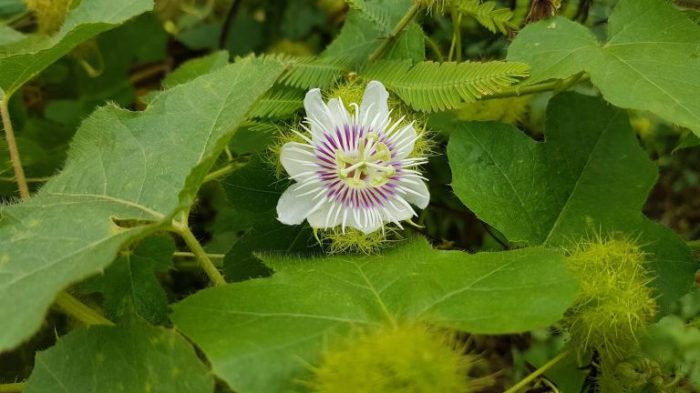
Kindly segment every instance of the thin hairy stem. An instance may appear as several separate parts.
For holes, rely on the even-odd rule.
[[[24,385],[26,385],[22,382],[16,382],[18,383],[0,384],[0,393],[16,393],[20,392],[24,389]]]
[[[199,262],[202,268],[215,286],[227,284],[224,278],[203,248],[199,241],[196,238],[186,223],[174,222],[171,230],[180,235]]]
[[[31,15],[29,10],[26,10],[8,19],[6,19],[3,23],[9,26],[18,27],[14,25]]]
[[[174,252],[173,255],[175,257],[185,257],[194,258],[197,256],[192,252],[185,252],[177,251],[179,252]],[[225,254],[207,253],[207,256],[211,259],[223,259],[225,256]]]
[[[400,34],[416,16],[421,7],[414,3],[404,16],[402,17],[388,37],[383,40],[380,46],[371,53],[368,59],[370,61],[376,61],[384,55],[397,39]]]
[[[38,177],[34,178],[29,177],[24,179],[29,183],[44,183],[50,180],[52,178],[50,177]],[[0,177],[0,182],[9,182],[13,183],[17,180],[13,177]]]
[[[9,113],[8,106],[9,97],[6,96],[0,103],[0,115],[1,115],[10,157],[14,172],[14,177],[18,186],[20,196],[23,201],[30,197],[28,185],[22,165]]]
[[[241,168],[247,164],[242,162],[234,162],[228,164],[209,173],[205,177],[203,181],[204,183],[219,179],[226,176],[235,171]]]
[[[156,63],[158,64],[153,64],[142,69],[136,71],[129,76],[129,80],[130,84],[135,85],[143,81],[160,74],[167,72],[170,68],[168,64],[160,63]]]
[[[555,357],[533,372],[503,393],[516,393],[528,385],[537,378],[569,355],[571,351],[570,350],[566,350]]]
[[[433,39],[426,35],[425,37],[425,41],[428,45],[434,54],[435,54],[437,61],[442,62],[444,61],[444,57],[440,48],[437,43]]]
[[[225,49],[227,41],[231,26],[232,26],[233,22],[242,2],[241,0],[232,0],[231,4],[228,10],[225,18],[223,24],[219,38],[219,49]]]
[[[55,300],[56,305],[66,314],[87,325],[96,325],[100,324],[105,325],[112,325],[113,323],[99,312],[88,306],[70,294],[64,291],[57,296]]]
[[[581,72],[566,79],[540,83],[523,87],[515,86],[509,89],[505,89],[500,92],[490,95],[482,97],[481,100],[514,97],[550,91],[562,91],[566,90],[579,82],[584,80],[584,73]]]
[[[462,13],[452,12],[453,30],[453,36],[454,50],[455,60],[459,62],[462,60],[462,54],[461,31]]]

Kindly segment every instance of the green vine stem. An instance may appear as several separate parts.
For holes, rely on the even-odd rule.
[[[0,384],[0,393],[16,393],[20,392],[24,389],[24,385],[26,385],[22,382],[17,382],[19,383]]]
[[[208,182],[224,177],[233,172],[241,168],[247,164],[247,162],[232,162],[217,169],[211,172],[206,175],[203,181],[204,183]]]
[[[454,59],[458,62],[462,62],[462,44],[461,39],[462,31],[461,33],[462,18],[462,14],[453,11],[452,17],[453,25],[453,33],[454,55]],[[449,57],[452,58],[452,52]]]
[[[11,161],[14,172],[14,177],[18,186],[20,196],[22,200],[28,199],[30,195],[27,182],[22,165],[9,113],[8,106],[9,97],[5,96],[3,100],[0,103],[0,117],[1,115]]]
[[[44,183],[50,180],[52,178],[50,177],[38,177],[32,178],[28,177],[24,179],[29,183]],[[17,180],[13,177],[0,177],[0,182],[9,182],[13,183]]]
[[[194,235],[191,231],[187,223],[177,222],[173,222],[171,230],[181,236],[181,237],[192,252],[199,262],[202,268],[215,286],[225,285],[226,283],[224,278]]]
[[[574,75],[566,79],[540,83],[523,87],[515,86],[509,89],[505,89],[500,92],[482,97],[481,100],[514,97],[525,95],[551,91],[564,91],[581,81],[585,80],[583,71]]]
[[[175,257],[181,257],[196,258],[195,254],[191,252],[186,252],[178,251],[173,253],[174,258]],[[207,253],[207,256],[211,259],[221,259],[225,258],[225,254],[224,254]]]
[[[372,52],[367,60],[371,61],[375,61],[382,57],[396,40],[400,34],[414,18],[421,8],[418,4],[414,3],[411,7],[401,19],[387,38],[382,41],[381,45]]]
[[[99,324],[106,325],[113,325],[113,323],[97,311],[88,306],[67,292],[63,291],[56,298],[55,303],[64,313],[87,325],[95,325]]]
[[[436,42],[431,38],[427,36],[425,36],[425,42],[435,55],[437,60],[440,62],[444,62],[444,57],[440,48]]]
[[[567,357],[571,352],[570,350],[566,350],[555,357],[546,363],[523,379],[503,393],[516,393],[518,392],[537,378],[543,374],[559,362]]]

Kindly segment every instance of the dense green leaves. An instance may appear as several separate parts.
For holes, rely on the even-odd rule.
[[[581,239],[612,231],[622,231],[644,243],[652,254],[653,267],[658,278],[655,282],[660,291],[662,305],[667,306],[689,289],[694,268],[687,247],[669,231],[648,221],[639,211],[656,177],[656,168],[640,147],[630,127],[625,112],[611,108],[599,99],[573,94],[561,94],[551,101],[547,112],[546,143],[538,143],[513,127],[496,123],[462,123],[454,126],[447,151],[453,175],[453,187],[458,197],[483,220],[503,233],[510,241],[568,247]]]
[[[462,252],[433,250],[423,239],[393,249],[380,256],[343,256],[309,259],[278,256],[264,256],[265,261],[276,273],[271,278],[257,279],[205,290],[176,305],[172,318],[176,325],[203,350],[211,362],[215,373],[238,392],[283,391],[303,390],[299,382],[308,372],[308,366],[317,360],[324,340],[335,332],[345,332],[354,327],[370,326],[399,319],[418,320],[466,331],[482,333],[520,332],[550,324],[560,317],[576,293],[576,283],[567,272],[562,258],[555,252],[537,248],[498,253],[467,254]]]
[[[413,2],[409,0],[389,0],[382,3],[382,11],[377,13],[377,6],[380,2],[376,0],[352,1],[356,7],[348,13],[348,17],[339,34],[321,55],[323,59],[338,59],[348,66],[356,67],[366,63],[370,54],[376,49],[410,8]],[[408,27],[399,35],[387,54],[387,58],[406,59],[416,62],[424,60],[424,36],[421,28],[414,23],[409,23]]]
[[[205,56],[199,57],[188,61],[184,63],[173,72],[171,73],[163,80],[162,85],[166,88],[170,88],[194,79],[202,75],[218,70],[228,64],[229,60],[229,54],[225,51],[217,51]]]
[[[204,177],[251,106],[273,83],[283,70],[281,64],[271,61],[245,60],[160,94],[144,113],[131,112],[112,106],[100,108],[82,124],[74,140],[64,170],[45,185],[38,194],[25,203],[3,207],[0,231],[0,319],[4,323],[0,335],[0,350],[13,347],[28,337],[39,325],[46,310],[58,292],[70,284],[102,270],[112,261],[123,244],[130,240],[169,225],[173,215],[191,204]]]
[[[243,233],[233,244],[227,253],[224,262],[225,275],[229,280],[236,281],[267,274],[269,271],[254,253],[259,252],[280,252],[284,253],[297,252],[310,253],[313,249],[313,243],[308,243],[312,236],[311,228],[305,225],[295,226],[284,225],[277,220],[276,204],[282,193],[289,185],[289,181],[280,179],[273,173],[273,169],[269,163],[264,162],[260,156],[255,156],[247,166],[235,172],[221,183],[233,208],[232,222],[227,226],[240,228]]]
[[[553,78],[565,78],[584,70],[609,102],[622,107],[650,111],[680,125],[690,128],[700,136],[700,37],[700,27],[664,0],[621,0],[609,18],[608,42],[601,46],[594,35],[584,26],[560,17],[539,22],[525,28],[509,48],[508,60],[528,63],[532,69],[532,76],[527,83],[534,83]]]
[[[372,392],[378,378],[400,391],[441,391],[427,365],[432,357],[412,334],[400,336],[400,348],[379,355],[373,342],[404,326],[430,329],[430,337],[461,364],[447,378],[479,385],[485,375],[492,385],[468,391],[511,391],[519,378],[548,362],[547,378],[553,390],[578,392],[585,383],[605,391],[639,390],[690,391],[696,375],[699,297],[688,293],[697,264],[690,252],[700,231],[694,197],[700,188],[694,151],[700,136],[700,26],[687,1],[655,0],[568,1],[442,0],[291,0],[287,2],[245,0],[0,0],[0,99],[5,98],[23,166],[33,196],[16,201],[17,182],[8,152],[13,142],[0,137],[0,361],[0,392],[21,387],[28,392],[301,392],[321,389],[308,383],[328,363],[361,336],[367,337],[361,358],[371,359],[371,377],[361,378]],[[431,199],[407,225],[388,224],[373,234],[280,223],[277,205],[289,186],[308,177],[307,203],[345,195],[350,226],[360,225],[368,203],[386,220],[404,207],[388,194],[421,194],[424,175]],[[650,272],[629,288],[630,297],[604,290],[610,277],[577,277],[568,272],[566,255],[580,242],[621,236],[643,248]],[[626,264],[618,273],[637,272],[638,249],[606,241],[606,248],[580,254]],[[387,109],[417,130],[381,129],[385,93],[376,86],[362,92],[370,79],[380,81],[391,93]],[[343,390],[359,390],[351,376],[364,375],[361,364],[343,362]],[[385,188],[369,199],[341,193],[343,187],[377,184]],[[280,147],[297,138],[291,130],[311,131],[311,147]],[[658,299],[661,322],[653,326],[650,293]],[[556,356],[567,346],[585,341],[580,354]],[[347,120],[335,96],[360,116]],[[320,88],[327,110],[309,95],[311,88]],[[523,127],[464,121],[488,118]],[[315,184],[318,163],[330,172]],[[545,381],[532,381],[520,390],[538,390]],[[613,364],[608,348],[623,348]],[[590,95],[556,94],[570,88]],[[590,359],[592,346],[605,361]],[[593,360],[597,374],[581,367]],[[422,359],[413,365],[409,351]],[[364,126],[342,126],[351,120]]]
[[[251,112],[251,116],[261,118],[283,118],[291,115],[303,107],[303,98],[306,91],[299,89],[281,87],[265,94],[258,102]]]
[[[61,338],[55,346],[37,355],[35,368],[23,391],[29,393],[69,392],[76,393],[143,392],[182,393],[213,393],[214,382],[206,367],[201,363],[191,345],[174,331],[149,326],[133,317],[120,326],[97,326],[79,330]]]
[[[94,290],[102,292],[104,300],[103,305],[108,318],[115,321],[134,313],[147,320],[154,323],[163,323],[167,320],[168,302],[166,294],[158,280],[156,274],[168,270],[175,246],[170,238],[164,236],[147,238],[133,249],[122,250],[116,260],[105,270],[104,275],[97,277],[84,288],[88,290]]]
[[[50,37],[29,37],[17,41],[17,36],[13,34],[9,44],[4,37],[0,43],[5,45],[0,48],[0,98],[4,95],[9,96],[25,83],[34,77],[45,68],[81,43],[104,31],[116,26],[133,17],[151,9],[153,5],[152,0],[126,0],[122,1],[104,0],[82,0],[78,6],[70,12],[60,30],[54,35]]]
[[[492,1],[487,1],[483,2],[479,0],[458,0],[456,1],[450,1],[449,4],[453,11],[463,15],[471,16],[477,20],[482,25],[492,32],[499,31],[504,34],[507,34],[508,30],[515,27],[510,21],[513,16],[513,12],[508,8],[500,8],[496,2]]]
[[[405,102],[415,109],[422,111],[441,111],[458,107],[461,103],[472,102],[478,98],[496,93],[527,75],[528,66],[522,63],[490,62],[464,62],[460,63],[450,62],[441,63],[427,62],[421,62],[412,67],[410,61],[396,61],[380,62],[368,65],[361,73],[368,78],[376,79],[382,82]]]

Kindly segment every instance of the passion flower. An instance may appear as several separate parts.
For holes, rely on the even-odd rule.
[[[319,229],[340,227],[344,233],[346,227],[355,228],[365,233],[372,233],[392,222],[401,228],[401,222],[417,215],[412,205],[423,208],[429,203],[429,193],[424,178],[417,168],[428,160],[424,157],[412,156],[416,142],[420,138],[412,123],[406,123],[402,117],[393,122],[388,105],[389,94],[380,82],[372,81],[367,85],[361,104],[351,103],[352,114],[348,111],[340,98],[334,98],[325,103],[319,89],[312,89],[306,95],[304,102],[307,117],[301,126],[305,133],[297,132],[305,143],[288,142],[281,149],[280,160],[288,175],[296,182],[283,193],[277,205],[278,219],[283,223],[291,225],[301,224],[306,219],[313,228]]]

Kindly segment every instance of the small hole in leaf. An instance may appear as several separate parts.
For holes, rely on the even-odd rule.
[[[115,217],[110,217],[115,226],[121,229],[128,229],[141,226],[145,226],[150,225],[156,222],[152,220],[132,219],[123,219]]]

